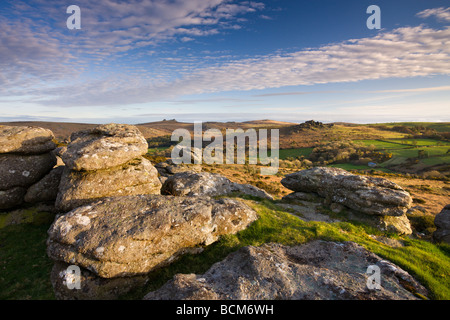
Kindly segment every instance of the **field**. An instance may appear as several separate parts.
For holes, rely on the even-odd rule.
[[[404,139],[369,140],[355,140],[369,146],[372,145],[376,147],[376,150],[391,153],[393,158],[383,163],[379,164],[380,167],[385,168],[397,165],[406,164],[409,159],[416,159],[416,166],[421,164],[425,167],[430,167],[442,164],[450,164],[450,144],[448,141],[444,141],[432,139],[412,139],[408,138]],[[420,152],[425,152],[426,156],[421,158]]]

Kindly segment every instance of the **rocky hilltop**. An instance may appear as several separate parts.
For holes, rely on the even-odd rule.
[[[156,168],[146,159],[142,157],[148,150],[147,141],[135,126],[109,124],[72,134],[68,147],[60,151],[61,157],[66,166],[63,172],[56,201],[56,207],[61,211],[69,211],[80,206],[105,197],[144,194],[159,194],[161,186]]]
[[[406,235],[411,234],[411,226],[406,214],[412,203],[409,193],[396,184],[386,179],[355,175],[341,169],[317,167],[286,175],[280,183],[293,192],[279,201],[263,190],[248,184],[238,184],[219,174],[178,166],[168,161],[155,166],[144,157],[149,146],[138,128],[128,125],[108,124],[73,133],[66,147],[56,148],[52,132],[41,128],[0,126],[0,210],[11,210],[29,203],[45,203],[51,206],[56,215],[48,231],[47,254],[55,263],[50,277],[57,299],[114,299],[148,283],[148,274],[169,266],[186,253],[199,253],[222,237],[242,232],[259,219],[258,213],[235,195],[251,196],[302,213],[305,219],[331,222],[335,219],[315,211],[319,204],[385,231]],[[145,299],[413,299],[427,296],[427,290],[404,270],[352,242],[313,241],[309,243],[287,246],[275,243],[240,248],[202,274],[178,274],[159,289],[146,294]],[[382,269],[384,285],[382,290],[368,290],[366,270],[370,264]],[[448,206],[436,218],[436,241],[449,241]],[[74,274],[68,271],[71,265],[81,269],[80,290],[71,290],[67,284],[73,284]]]
[[[412,199],[409,193],[396,184],[386,179],[352,174],[342,169],[323,167],[316,167],[287,175],[281,180],[281,184],[294,192],[283,198],[291,202],[301,201],[318,201],[328,204],[331,209],[335,211],[347,210],[352,217],[361,221],[367,222],[381,230],[402,234],[412,234],[410,223],[406,215],[407,210],[411,207]]]
[[[35,193],[34,189],[39,188],[33,185],[40,182],[50,172],[57,162],[55,154],[52,152],[56,147],[53,134],[50,130],[40,128],[0,126],[0,210],[10,209],[19,206],[25,202],[26,197],[30,202],[41,200],[31,195],[27,195],[27,191],[31,189],[30,193]]]

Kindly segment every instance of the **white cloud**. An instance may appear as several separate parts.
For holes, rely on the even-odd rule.
[[[443,74],[450,74],[450,28],[439,30],[427,28],[421,26],[401,28],[388,32],[381,33],[374,37],[351,40],[310,50],[304,50],[287,54],[277,54],[248,59],[237,60],[208,67],[196,69],[188,68],[184,71],[180,71],[180,76],[170,81],[148,83],[143,79],[136,79],[132,82],[107,80],[107,85],[102,85],[102,80],[84,85],[80,93],[69,100],[63,96],[47,99],[41,103],[64,106],[68,104],[85,105],[110,105],[132,103],[142,103],[175,98],[183,95],[274,88],[293,86],[393,78],[402,78]],[[73,90],[62,88],[61,92]]]
[[[0,20],[0,66],[0,92],[4,95],[13,94],[18,86],[21,90],[39,87],[45,82],[59,81],[71,77],[75,77],[79,75],[82,67],[79,63],[75,61],[75,56],[70,53],[68,49],[61,45],[61,41],[56,38],[48,35],[48,29],[42,27],[41,29],[30,23],[10,23],[4,20]]]
[[[438,20],[446,22],[450,22],[450,7],[446,8],[442,7],[439,8],[427,9],[417,13],[417,16],[423,18],[428,18],[432,16],[435,16]]]
[[[350,40],[317,48],[282,54],[274,54],[225,62],[216,62],[214,66],[199,68],[197,64],[172,59],[174,72],[169,70],[157,77],[116,74],[103,78],[88,81],[79,77],[84,69],[74,68],[73,57],[78,53],[89,53],[100,56],[129,50],[134,48],[177,37],[182,41],[189,41],[195,37],[220,33],[220,22],[237,20],[239,15],[264,9],[264,5],[257,2],[244,1],[236,4],[226,0],[153,1],[147,0],[122,2],[77,0],[82,12],[82,33],[74,37],[65,28],[65,12],[56,11],[65,6],[45,5],[47,16],[63,18],[59,22],[62,31],[55,31],[55,26],[35,26],[36,22],[27,19],[11,22],[0,22],[0,67],[0,90],[19,96],[33,96],[28,101],[50,106],[79,106],[124,105],[132,103],[144,103],[177,98],[184,95],[221,92],[236,90],[240,91],[326,83],[349,82],[376,79],[401,78],[442,74],[450,74],[450,27],[439,30],[422,26],[400,28],[379,33],[374,37]],[[32,8],[20,7],[25,13]]]
[[[194,38],[188,37],[182,37],[180,40],[183,42],[189,42],[194,40]]]
[[[66,13],[67,1],[63,0],[46,1],[40,0],[21,1],[11,0],[4,6],[9,9],[0,12],[0,91],[3,95],[53,94],[58,91],[65,101],[64,92],[82,92],[85,86],[80,78],[90,63],[110,61],[127,55],[130,50],[151,46],[150,51],[154,52],[155,45],[161,42],[178,39],[182,42],[192,41],[197,37],[211,36],[229,28],[228,23],[234,23],[243,15],[264,8],[260,3],[244,1],[235,6],[230,0],[139,0],[122,1],[102,0],[93,1],[87,0],[77,0],[76,4],[81,8],[82,29],[75,31],[66,29],[66,19],[70,16]],[[91,88],[104,87],[95,79],[92,84]],[[148,76],[140,80],[149,86]],[[101,89],[97,94],[105,94],[105,90]],[[110,84],[109,79],[100,81]],[[159,70],[164,66],[158,66]]]
[[[436,87],[420,88],[405,89],[401,89],[385,90],[376,91],[374,92],[381,93],[423,93],[432,92],[445,91],[449,91],[450,93],[450,86],[440,86]]]
[[[77,32],[69,32],[65,31],[64,35],[72,47],[82,52],[95,55],[100,54],[112,54],[150,45],[154,45],[163,41],[167,41],[179,36],[183,37],[187,35],[196,36],[205,36],[218,34],[222,25],[225,29],[228,24],[237,21],[241,17],[246,14],[262,10],[264,5],[258,2],[243,1],[236,3],[230,0],[138,0],[122,1],[100,0],[77,0],[76,4],[81,8],[82,29]],[[40,0],[32,0],[27,3],[20,1],[13,1],[11,5],[14,9],[13,13],[38,20],[46,19],[53,28],[52,32],[60,30],[60,34],[66,27],[65,23],[68,17],[66,13],[67,1],[63,0],[44,1]]]

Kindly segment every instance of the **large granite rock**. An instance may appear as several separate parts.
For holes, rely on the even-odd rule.
[[[150,300],[271,300],[279,299],[286,300],[396,300],[419,299],[412,291],[427,297],[427,290],[406,272],[394,264],[379,257],[353,242],[336,243],[317,240],[306,244],[290,247],[277,244],[266,244],[260,247],[247,246],[231,254],[224,260],[215,264],[203,275],[187,274],[178,274],[158,290],[148,293],[143,299]],[[365,273],[372,264],[380,268],[381,287],[378,289],[368,288],[367,283],[371,274]]]
[[[192,165],[186,164],[178,164],[180,165],[174,164],[170,159],[166,160],[166,161],[155,164],[155,166],[159,173],[161,177],[167,178],[177,173],[186,172],[202,172],[202,166],[200,165],[190,164]]]
[[[286,175],[281,182],[285,187],[296,192],[307,192],[316,193],[330,202],[338,203],[346,206],[352,209],[366,214],[377,215],[400,216],[404,215],[412,203],[412,199],[409,193],[396,184],[386,179],[366,176],[354,175],[342,169],[337,168],[319,167],[305,170]]]
[[[16,207],[22,204],[24,199],[24,195],[25,195],[27,191],[26,188],[20,187],[13,187],[13,188],[6,190],[0,190],[0,210],[4,210]]]
[[[107,197],[146,194],[160,194],[161,184],[159,180],[157,171],[150,161],[143,158],[137,158],[123,165],[98,171],[74,171],[66,167],[63,171],[55,206],[61,211],[67,212],[75,208],[98,200]]]
[[[20,126],[6,126],[0,125],[0,154],[7,153],[30,154],[39,154],[46,153],[56,148],[54,141],[53,143],[54,135],[50,130],[36,127]]]
[[[15,208],[21,206],[24,202],[24,197],[27,191],[28,187],[36,183],[49,173],[56,163],[56,156],[52,151],[56,146],[53,141],[54,137],[53,133],[49,130],[41,128],[18,126],[0,126],[0,210],[5,210]]]
[[[64,153],[61,154],[62,159],[68,168],[78,171],[84,170],[88,171],[105,169],[121,165],[141,156],[148,152],[148,145],[144,137],[136,127],[131,125],[117,124],[108,124],[99,126],[93,129],[77,132],[71,135],[71,141]]]
[[[45,154],[31,155],[1,154],[0,157],[0,190],[6,190],[17,187],[28,187],[41,179],[51,170],[56,163],[56,156],[52,153],[43,153]]]
[[[180,172],[171,176],[165,181],[161,190],[161,194],[180,196],[214,196],[231,194],[235,192],[272,200],[274,198],[263,190],[248,184],[240,184],[231,182],[229,179],[219,174],[206,172]]]
[[[211,244],[224,234],[232,234],[244,229],[257,218],[257,214],[246,205],[238,201],[228,199],[214,200],[207,197],[177,197],[157,195],[147,195],[145,196],[129,196],[108,198],[91,205],[80,207],[64,215],[58,216],[48,231],[47,252],[50,258],[83,267],[104,278],[131,276],[147,273],[154,269],[170,263],[178,256],[186,252],[199,251],[199,246]]]
[[[443,242],[450,243],[450,204],[444,207],[440,213],[436,215],[434,222],[435,226],[436,226],[436,230],[433,234],[433,240],[436,242]]]
[[[63,262],[57,261],[54,265],[51,272],[50,279],[52,284],[56,299],[61,300],[115,300],[119,298],[123,295],[143,286],[148,282],[148,277],[146,275],[142,275],[131,277],[121,277],[108,279],[102,278],[83,268],[80,268],[80,275],[79,279],[75,278],[74,273],[68,271],[71,265]],[[80,289],[70,289],[70,285],[73,285],[75,280],[80,280]]]
[[[59,166],[53,168],[49,173],[40,180],[28,188],[27,192],[24,198],[25,202],[31,203],[48,202],[55,202],[56,198],[57,198],[58,190],[62,174],[65,168],[64,166]]]

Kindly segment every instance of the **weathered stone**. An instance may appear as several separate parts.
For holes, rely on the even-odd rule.
[[[22,204],[24,200],[24,196],[26,192],[26,189],[22,187],[16,187],[6,190],[0,190],[0,210],[4,210],[13,208],[18,206]]]
[[[374,216],[374,223],[375,227],[381,230],[402,235],[408,235],[412,234],[412,230],[410,222],[405,213],[404,215],[400,216]]]
[[[0,154],[0,190],[6,190],[17,187],[28,187],[41,179],[53,168],[56,163],[56,158],[54,154],[50,153],[43,153],[45,154],[33,155]]]
[[[177,197],[157,195],[148,195],[144,196],[129,196],[108,198],[91,205],[78,208],[57,218],[48,231],[47,252],[50,258],[83,267],[104,278],[131,276],[147,273],[154,269],[170,263],[182,253],[201,250],[201,245],[209,245],[225,234],[232,234],[244,229],[257,218],[257,214],[247,206],[239,201],[228,199],[213,200],[207,197]]]
[[[123,277],[108,279],[102,278],[87,270],[80,267],[80,289],[69,289],[69,287],[73,286],[76,279],[72,272],[68,272],[68,267],[71,265],[61,262],[56,262],[52,269],[50,277],[56,299],[61,300],[113,300],[117,299],[122,295],[126,294],[135,289],[144,286],[148,280],[145,276]]]
[[[162,185],[163,185],[168,178],[164,176],[160,176],[158,177]]]
[[[164,183],[161,192],[163,194],[179,196],[214,196],[230,194],[236,192],[267,199],[273,199],[273,197],[263,190],[248,184],[243,185],[231,182],[229,179],[219,174],[206,172],[202,172],[198,173],[194,172],[180,172],[168,178]]]
[[[247,246],[231,254],[224,260],[215,264],[204,275],[178,274],[158,290],[148,293],[143,299],[150,300],[250,300],[365,300],[417,300],[417,293],[426,297],[429,292],[404,270],[390,262],[383,259],[353,242],[336,243],[317,240],[306,244],[290,247],[277,244],[265,244],[260,247]],[[381,273],[381,289],[369,289],[367,285],[369,275],[366,270],[372,265],[379,266]]]
[[[345,207],[338,203],[332,203],[330,206],[330,210],[335,213],[340,213],[344,211],[345,209]]]
[[[63,161],[69,169],[80,171],[83,170],[99,170],[119,166],[143,155],[148,152],[148,145],[144,137],[136,127],[131,125],[113,124],[108,124],[99,126],[91,130],[87,130],[74,133],[71,137],[71,141],[64,152],[60,152]]]
[[[47,129],[35,127],[19,126],[6,126],[0,125],[0,154],[5,153],[32,154],[37,154],[46,153],[56,148],[56,145],[53,141],[54,137],[53,133]]]
[[[58,189],[63,171],[64,171],[64,166],[59,166],[54,168],[45,176],[40,180],[28,188],[27,192],[24,198],[25,202],[31,203],[44,202],[54,202],[56,199],[58,193]]]
[[[342,169],[336,168],[316,167],[287,175],[281,182],[284,187],[297,192],[314,192],[325,198],[329,203],[333,202],[341,204],[353,209],[367,214],[380,215],[400,216],[404,215],[412,203],[412,199],[408,192],[404,191],[400,186],[386,179],[366,176],[354,175]]]
[[[150,161],[144,158],[139,158],[120,166],[103,170],[93,171],[74,171],[66,167],[62,175],[56,202],[56,206],[59,210],[67,212],[75,208],[98,200],[107,197],[146,194],[160,194],[161,184],[159,180],[157,171],[153,166]]]
[[[324,201],[325,200],[316,193],[296,192],[294,192],[287,195],[282,198],[283,201],[291,202],[304,201],[316,203],[323,203]]]
[[[283,202],[279,202],[275,205],[284,209],[285,211],[290,213],[304,221],[321,221],[331,223],[340,221],[331,217],[327,214],[323,214],[319,203],[316,203],[304,201],[296,201],[295,203],[289,202],[287,203]]]
[[[268,193],[264,190],[249,184],[244,184],[232,183],[231,188],[231,193],[235,193],[234,192],[243,194],[259,198],[273,200],[274,198]]]
[[[155,167],[158,171],[161,177],[169,177],[177,173],[184,172],[202,172],[202,166],[200,165],[188,165],[182,164],[178,165],[174,164],[173,163],[169,158],[169,160],[155,164]]]
[[[434,222],[435,226],[436,226],[436,230],[433,234],[433,240],[436,242],[443,242],[450,243],[450,204],[444,207],[440,213],[436,215]]]

